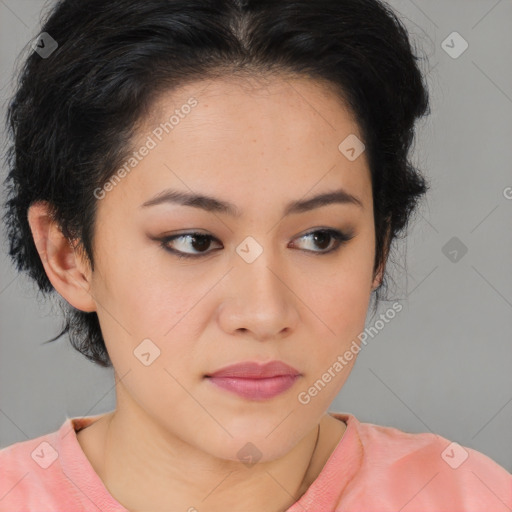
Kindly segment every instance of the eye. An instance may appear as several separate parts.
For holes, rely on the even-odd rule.
[[[351,233],[346,233],[338,230],[330,229],[320,229],[308,233],[300,237],[299,239],[305,239],[310,242],[306,245],[310,247],[319,246],[322,251],[311,251],[311,249],[305,249],[309,251],[321,254],[327,254],[336,251],[346,242],[355,236]],[[329,247],[329,250],[324,250]]]
[[[210,235],[194,232],[193,232],[183,234],[170,236],[162,239],[162,246],[168,251],[178,256],[178,258],[193,258],[200,257],[212,251],[206,251],[210,246],[212,241],[218,241],[216,238]],[[179,247],[183,248],[190,244],[194,250],[199,252],[184,252],[183,250],[172,248],[170,246],[171,242]],[[177,240],[179,243],[175,244]]]
[[[179,258],[199,258],[208,254],[213,251],[208,250],[213,242],[217,242],[222,248],[222,244],[213,236],[196,232],[190,232],[171,236],[160,239],[161,245],[165,250],[174,254]],[[304,251],[316,253],[318,255],[322,255],[337,251],[343,244],[354,237],[354,233],[347,233],[333,229],[318,229],[308,233],[298,238],[307,240],[309,248],[303,249]],[[187,246],[196,252],[184,251]],[[322,249],[319,251],[310,248],[316,246]],[[296,247],[295,242],[291,246]]]

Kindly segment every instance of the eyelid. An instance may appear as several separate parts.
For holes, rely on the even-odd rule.
[[[299,249],[300,251],[318,256],[325,255],[336,252],[347,242],[351,240],[356,235],[353,229],[342,230],[334,228],[320,227],[315,227],[295,237],[293,240],[299,239],[313,235],[319,232],[328,234],[335,243],[334,247],[326,251],[324,250],[317,251],[306,249]],[[208,250],[203,252],[193,253],[188,253],[170,248],[168,244],[175,239],[184,238],[188,236],[193,237],[196,235],[204,237],[212,241],[222,244],[216,237],[208,233],[194,230],[157,238],[161,243],[163,249],[175,255],[180,259],[186,258],[191,259],[198,259],[207,256],[216,250]]]

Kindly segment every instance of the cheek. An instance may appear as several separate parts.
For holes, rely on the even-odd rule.
[[[367,234],[359,233],[357,242],[346,246],[334,268],[330,267],[330,271],[323,276],[316,276],[316,279],[307,281],[304,290],[312,309],[323,322],[316,322],[322,332],[322,336],[316,335],[323,342],[316,348],[318,371],[328,367],[335,361],[337,356],[344,353],[352,344],[354,340],[359,344],[358,337],[364,330],[371,294],[374,249],[373,242],[373,233],[370,229]],[[348,365],[347,371],[351,368],[352,364]]]
[[[106,323],[117,322],[119,327],[139,337],[163,336],[179,318],[183,316],[197,297],[196,287],[190,285],[190,272],[182,272],[173,264],[170,256],[154,242],[146,243],[137,238],[135,234],[124,234],[117,232],[115,239],[110,239],[107,251],[99,257],[98,278],[94,292],[100,306],[105,310],[103,313]]]
[[[106,325],[105,337],[111,357],[119,373],[133,368],[138,376],[139,371],[162,376],[164,382],[156,381],[153,376],[150,382],[144,382],[143,375],[139,384],[152,390],[157,389],[171,377],[164,369],[182,381],[184,376],[191,378],[190,372],[197,367],[197,375],[204,368],[197,366],[201,356],[194,342],[200,338],[205,326],[205,322],[211,321],[211,309],[206,312],[208,292],[218,277],[192,278],[192,272],[183,272],[166,265],[161,258],[133,272],[119,267],[116,271],[119,278],[112,286],[117,285],[115,296],[109,296],[117,302],[111,306],[116,313],[116,320],[107,315],[103,315]],[[144,368],[136,358],[149,353],[150,366]],[[123,275],[131,276],[129,280],[122,279]]]
[[[339,282],[338,288],[334,283],[322,301],[315,302],[317,315],[324,323],[317,323],[322,331],[322,335],[317,334],[316,337],[321,343],[316,343],[313,357],[316,361],[315,373],[323,373],[324,369],[330,367],[339,355],[343,354],[355,342],[359,343],[358,338],[359,334],[364,331],[365,323],[371,294],[366,290],[367,280],[352,279],[348,281]]]
[[[374,248],[370,237],[361,235],[357,241],[341,249],[340,255],[336,262],[329,266],[324,274],[317,273],[311,278],[307,280],[305,291],[309,297],[309,301],[316,308],[321,309],[324,316],[329,319],[333,330],[337,333],[345,327],[360,326],[364,324],[371,294]]]
[[[311,335],[311,341],[304,351],[304,358],[307,377],[296,398],[300,404],[307,404],[313,410],[323,411],[334,400],[349,376],[360,350],[360,342],[358,337],[364,330],[366,318],[370,297],[368,276],[361,273],[351,273],[346,275],[338,275],[337,281],[333,279],[329,287],[315,303],[315,311],[322,322],[314,321],[317,326],[316,332]]]

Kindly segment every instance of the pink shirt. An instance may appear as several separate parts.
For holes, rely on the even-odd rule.
[[[512,475],[485,455],[470,448],[464,448],[441,437],[430,433],[410,434],[393,428],[361,423],[352,414],[330,413],[334,417],[346,422],[348,428],[319,475],[307,491],[287,512],[362,512],[461,511],[512,512]],[[16,443],[0,450],[0,512],[76,512],[80,511],[127,512],[125,508],[112,497],[88,461],[77,440],[76,431],[92,423],[102,415],[79,418],[67,418],[58,431],[33,439]]]

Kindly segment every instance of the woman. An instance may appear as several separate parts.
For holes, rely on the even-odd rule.
[[[428,112],[428,95],[405,29],[390,9],[376,0],[267,1],[63,0],[55,6],[27,60],[8,116],[13,142],[9,155],[8,197],[5,219],[9,231],[10,253],[18,269],[27,271],[42,291],[65,298],[66,331],[74,347],[95,363],[115,369],[117,409],[102,415],[67,419],[59,431],[0,450],[0,510],[218,511],[507,510],[512,506],[512,475],[486,456],[433,434],[414,434],[360,422],[351,414],[326,412],[347,378],[359,352],[370,298],[379,299],[386,282],[386,263],[391,244],[404,229],[428,183],[408,160],[415,121]]]

